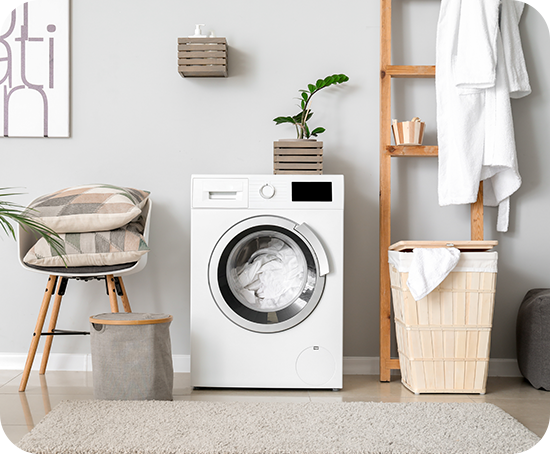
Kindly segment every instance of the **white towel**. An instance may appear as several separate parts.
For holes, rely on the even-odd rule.
[[[463,89],[462,93],[468,93],[468,90],[494,87],[496,79],[498,22],[500,0],[465,0],[465,1],[454,2],[459,5],[457,30],[456,51],[452,56],[456,88]]]
[[[267,245],[253,253],[247,263],[235,270],[236,276],[233,280],[235,286],[234,290],[253,308],[261,311],[280,310],[292,302],[301,291],[304,279],[304,265],[292,248],[282,241],[276,238],[272,238]]]
[[[456,248],[452,247],[450,248],[417,248],[413,249],[413,258],[409,272],[407,284],[414,299],[417,301],[425,297],[437,287],[448,275],[456,266],[460,258],[460,251]]]
[[[439,150],[439,176],[438,189],[440,205],[463,204],[476,202],[480,180],[484,182],[484,205],[499,206],[497,231],[508,231],[509,198],[521,185],[516,152],[510,97],[526,96],[530,91],[529,81],[521,48],[518,25],[524,5],[510,0],[502,0],[501,25],[499,29],[499,0],[442,0],[437,32],[436,73],[437,120]]]

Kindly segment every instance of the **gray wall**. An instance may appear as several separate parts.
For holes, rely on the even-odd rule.
[[[325,172],[346,175],[345,286],[345,356],[378,357],[378,146],[379,0],[343,0],[336,4],[327,0],[283,0],[268,2],[254,0],[150,1],[77,0],[72,2],[72,133],[71,139],[2,139],[0,143],[2,186],[22,186],[27,194],[14,200],[24,205],[39,195],[73,185],[104,182],[150,190],[154,203],[149,261],[146,270],[125,280],[134,311],[156,311],[174,314],[172,329],[173,353],[183,355],[189,354],[189,181],[192,173],[272,173],[272,141],[293,136],[293,127],[273,125],[273,117],[295,113],[299,88],[331,73],[347,73],[351,81],[318,94],[314,102],[315,124],[325,126]],[[522,23],[522,35],[533,91],[526,99],[512,101],[523,186],[512,199],[511,231],[503,235],[495,232],[496,210],[486,209],[485,238],[499,240],[500,259],[492,354],[493,358],[515,358],[515,317],[523,295],[529,288],[550,286],[548,237],[550,188],[547,126],[550,115],[550,63],[547,58],[550,42],[545,20],[532,8],[527,6]],[[437,204],[437,160],[412,158],[393,163],[393,239],[469,239],[469,207],[440,208]],[[16,243],[2,236],[0,266],[2,305],[0,353],[26,353],[45,286],[45,276],[23,270],[17,263]],[[395,3],[395,64],[434,64],[435,31],[439,2],[405,0]],[[182,79],[176,71],[176,37],[192,34],[196,22],[229,39],[229,77],[225,79]],[[62,328],[87,328],[87,316],[109,310],[109,304],[102,283],[70,281],[58,324]],[[395,104],[393,116],[402,119],[420,116],[428,122],[425,144],[435,144],[435,100],[432,80],[396,81],[395,91],[401,101]],[[88,340],[59,338],[54,343],[55,353],[88,353]],[[410,24],[420,25],[421,33]]]

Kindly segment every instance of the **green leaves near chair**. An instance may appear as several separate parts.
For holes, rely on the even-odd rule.
[[[9,201],[0,199],[0,226],[8,236],[16,239],[15,229],[11,222],[19,224],[25,231],[31,231],[44,238],[45,240],[56,253],[62,257],[65,255],[65,251],[64,244],[56,232],[35,219],[33,215],[32,210]],[[12,192],[13,188],[0,188],[0,197],[2,198],[20,195],[22,193]]]
[[[312,130],[311,131],[307,123],[311,118],[313,113],[310,109],[310,105],[313,95],[323,89],[336,84],[340,84],[348,81],[349,77],[343,74],[335,74],[322,79],[318,79],[315,84],[308,84],[308,90],[299,90],[301,94],[300,103],[301,110],[297,115],[291,116],[284,116],[278,117],[273,120],[277,125],[285,123],[289,123],[295,126],[297,134],[297,139],[309,139],[312,137],[316,137],[326,130],[322,127],[318,127]]]

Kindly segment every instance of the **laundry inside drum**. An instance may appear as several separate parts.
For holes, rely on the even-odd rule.
[[[293,303],[303,292],[307,279],[307,264],[303,253],[295,241],[281,233],[272,231],[259,231],[251,234],[239,241],[230,253],[227,264],[227,275],[229,287],[237,299],[243,304],[253,310],[263,312],[271,312],[281,310]]]

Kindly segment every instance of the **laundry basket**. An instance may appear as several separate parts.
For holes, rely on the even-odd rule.
[[[173,316],[162,314],[138,313],[105,313],[90,317],[91,327],[91,341],[94,395],[96,399],[117,400],[173,400],[173,368],[169,327]]]
[[[488,250],[496,245],[497,241],[437,242],[423,242],[403,241],[390,246],[389,262],[398,351],[403,385],[414,393],[474,393],[485,394],[487,378],[497,270],[497,252]],[[416,302],[406,284],[413,256],[412,249],[418,247],[448,247],[453,246],[461,250],[460,258],[456,266],[440,285],[425,297]]]

